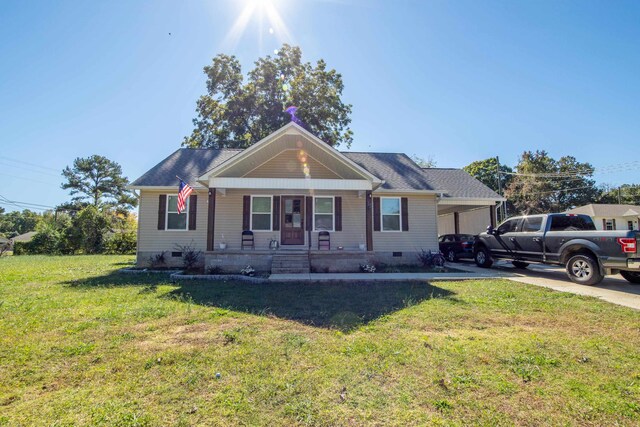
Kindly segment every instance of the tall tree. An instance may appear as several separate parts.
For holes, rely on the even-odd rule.
[[[190,136],[184,139],[183,146],[195,148],[246,148],[293,120],[291,114],[285,111],[289,106],[297,106],[296,121],[319,138],[333,146],[343,144],[349,147],[352,141],[352,133],[349,127],[350,121],[351,105],[343,103],[341,98],[343,87],[342,76],[333,69],[329,69],[323,60],[316,61],[315,66],[308,62],[303,63],[301,49],[285,44],[274,57],[268,56],[256,60],[254,69],[249,72],[245,81],[239,61],[236,57],[220,54],[215,57],[211,65],[204,67],[204,71],[207,76],[207,93],[199,98],[196,110],[197,116],[193,121],[195,128]]]
[[[500,180],[500,187],[502,190],[506,189],[511,181],[513,169],[506,165],[500,163],[500,174],[498,175],[498,160],[494,157],[482,160],[476,161],[462,168],[468,173],[483,183],[494,191],[498,192],[498,176]]]
[[[516,168],[516,173],[504,194],[511,201],[519,213],[528,214],[556,212],[560,212],[579,205],[591,203],[597,199],[599,192],[592,177],[594,168],[588,163],[581,163],[571,156],[566,156],[556,160],[549,156],[546,151],[525,151],[522,155]]]
[[[137,200],[133,193],[126,189],[129,180],[122,175],[122,170],[119,164],[99,155],[93,155],[87,158],[76,158],[73,164],[73,169],[67,166],[61,174],[68,180],[61,185],[62,189],[71,189],[70,194],[74,196],[72,200],[73,204],[79,206],[89,204],[97,208],[112,207],[123,209],[131,208],[137,206]]]
[[[605,183],[601,188],[601,194],[598,200],[598,203],[614,204],[625,204],[640,205],[640,185],[636,184],[624,184],[620,186],[612,186]]]

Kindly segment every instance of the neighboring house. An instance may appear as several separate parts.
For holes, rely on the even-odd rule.
[[[495,203],[504,199],[462,171],[454,169],[422,169],[403,153],[339,152],[296,124],[290,123],[247,149],[179,149],[132,183],[130,189],[139,190],[138,265],[147,265],[152,256],[167,250],[171,264],[180,264],[180,253],[176,245],[191,245],[204,252],[204,264],[235,272],[250,263],[256,270],[269,271],[278,257],[294,254],[304,257],[314,271],[355,271],[364,262],[378,262],[404,264],[415,263],[420,250],[438,250],[438,215],[453,215],[459,221],[459,213],[479,208],[486,208],[485,225],[495,222]],[[178,181],[176,176],[180,176],[194,188],[184,212],[178,215],[176,208]],[[241,249],[242,230],[252,230],[254,238],[254,249]],[[320,250],[319,236],[325,230],[329,235],[329,250]],[[280,250],[270,250],[274,240],[278,242]]]
[[[585,214],[591,216],[598,230],[638,230],[640,215],[640,206],[620,204],[590,204],[584,206],[578,207],[567,211],[567,213],[580,214]]]
[[[37,233],[36,231],[32,231],[14,237],[10,240],[15,243],[16,242],[30,242]]]

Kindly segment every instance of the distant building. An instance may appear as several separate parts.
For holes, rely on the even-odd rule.
[[[585,214],[591,216],[595,223],[597,229],[604,230],[638,230],[640,218],[640,206],[635,205],[617,204],[590,204],[584,206],[578,207],[567,211],[567,213],[578,214]]]

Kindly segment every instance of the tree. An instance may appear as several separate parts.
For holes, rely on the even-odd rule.
[[[522,155],[516,168],[516,173],[505,192],[505,196],[511,201],[518,212],[524,214],[529,214],[555,212],[561,212],[576,206],[591,203],[598,197],[599,191],[591,178],[594,168],[588,163],[581,163],[571,156],[562,157],[557,161],[549,156],[546,151],[525,151]]]
[[[494,191],[499,192],[498,183],[498,162],[495,156],[484,160],[474,161],[462,169]],[[506,165],[502,164],[500,166],[500,188],[503,190],[507,188],[512,178],[513,169]]]
[[[598,203],[613,204],[629,204],[636,205],[640,204],[640,185],[636,184],[624,184],[620,186],[612,186],[605,183],[601,188],[601,194],[598,200]]]
[[[61,174],[68,180],[61,185],[61,189],[71,189],[70,194],[75,195],[72,199],[73,206],[82,207],[89,204],[97,208],[114,207],[121,209],[128,209],[137,206],[137,200],[133,194],[125,188],[128,183],[128,179],[122,176],[122,170],[119,164],[100,155],[93,155],[87,158],[76,158],[73,164],[73,169],[67,166]]]
[[[414,154],[411,158],[419,167],[424,168],[433,168],[437,166],[437,162],[430,156],[425,159]]]
[[[296,121],[319,138],[332,146],[343,144],[348,148],[352,141],[352,133],[348,126],[350,122],[351,105],[343,103],[341,99],[343,88],[342,76],[333,69],[328,70],[325,62],[319,59],[314,66],[310,63],[301,61],[301,49],[284,44],[274,57],[268,56],[256,60],[254,69],[249,72],[245,81],[239,61],[236,57],[220,54],[215,57],[211,65],[204,67],[204,71],[207,76],[207,93],[199,98],[196,110],[197,116],[193,121],[195,128],[190,136],[184,139],[183,146],[195,148],[245,148],[255,143],[291,121],[293,117],[284,110],[291,106],[297,106]]]
[[[41,215],[28,209],[21,211],[15,211],[4,214],[0,214],[0,232],[5,234],[9,237],[12,237],[32,231],[36,230],[36,228],[41,219]]]

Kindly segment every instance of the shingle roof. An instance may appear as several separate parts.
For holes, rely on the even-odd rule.
[[[640,216],[640,206],[623,204],[589,204],[584,206],[578,207],[567,211],[568,213],[585,214],[594,217],[613,217],[636,216]]]
[[[173,186],[177,185],[176,174],[193,185],[200,176],[212,168],[221,164],[241,152],[243,150],[237,149],[202,149],[180,148],[155,166],[131,184],[133,186]]]
[[[422,172],[422,169],[405,154],[401,153],[383,153],[361,152],[342,152],[342,154],[372,174],[385,181],[382,188],[392,190],[437,190]]]
[[[458,169],[432,168],[422,169],[404,153],[342,152],[348,158],[377,177],[385,181],[382,188],[388,190],[428,190],[440,192],[449,197],[502,199],[501,197],[483,184],[462,170]],[[176,175],[180,176],[193,185],[197,182],[197,178],[243,151],[239,149],[200,149],[180,148],[133,182],[131,186],[152,186],[165,187],[177,185]]]
[[[463,198],[475,198],[502,199],[501,196],[462,169],[444,168],[423,168],[422,171],[428,181],[439,190],[443,190],[446,197]]]

